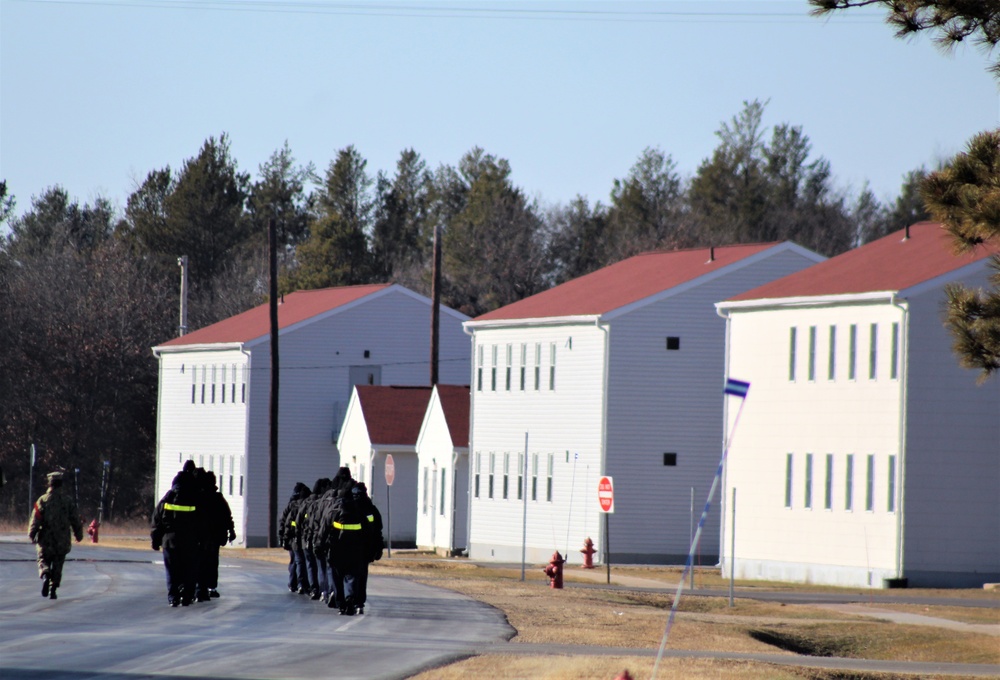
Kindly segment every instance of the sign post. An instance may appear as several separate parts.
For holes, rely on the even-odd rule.
[[[598,497],[600,512],[604,514],[605,522],[604,532],[605,544],[605,548],[604,553],[607,572],[607,582],[610,586],[610,566],[611,562],[610,557],[609,517],[614,511],[614,495],[613,478],[608,476],[602,476],[599,481],[598,488]]]
[[[393,483],[395,472],[393,456],[387,453],[385,463],[385,479],[387,487],[387,536],[386,540],[387,548],[387,557],[391,559],[391,512],[390,489]]]

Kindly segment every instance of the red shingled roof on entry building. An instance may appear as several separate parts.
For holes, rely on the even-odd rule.
[[[475,321],[539,318],[604,314],[703,276],[778,245],[777,243],[765,243],[643,253],[567,282],[553,288],[476,317]]]
[[[457,447],[467,447],[469,443],[469,423],[471,395],[469,386],[447,385],[438,384],[437,388],[442,407],[453,445]]]
[[[297,291],[284,296],[278,306],[278,326],[282,329],[360,299],[389,287],[392,284],[376,284]],[[269,304],[265,303],[242,313],[163,343],[160,347],[167,347],[202,344],[248,342],[270,333],[270,317]]]
[[[815,296],[844,295],[886,291],[901,291],[986,258],[999,251],[997,246],[980,247],[968,253],[956,254],[952,237],[940,223],[922,222],[909,227],[909,238],[905,238],[906,230],[901,230],[802,270],[733,297],[728,301],[738,301]]]
[[[427,386],[381,386],[357,385],[356,389],[371,443],[375,445],[392,445],[415,446],[431,395],[431,388]]]

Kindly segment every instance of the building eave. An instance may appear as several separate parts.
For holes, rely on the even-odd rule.
[[[830,295],[800,296],[777,298],[765,298],[752,300],[726,301],[714,303],[718,311],[738,311],[783,308],[816,307],[881,303],[891,304],[897,299],[898,291],[873,291],[871,292]]]

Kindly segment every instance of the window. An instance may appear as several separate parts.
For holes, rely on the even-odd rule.
[[[234,467],[235,457],[230,457],[229,482],[229,493],[231,497],[233,495],[234,487]]]
[[[491,452],[489,456],[488,494],[488,498],[492,499],[494,496],[494,481],[495,459],[495,453]]]
[[[851,381],[856,379],[857,353],[857,328],[856,324],[851,324],[849,328],[849,349],[848,372],[848,377]]]
[[[248,378],[249,376],[248,372],[248,368],[245,364],[242,368],[241,400],[242,403],[246,403],[246,394]]]
[[[666,339],[666,349],[672,351],[680,349],[680,338],[677,336],[667,336]]]
[[[191,398],[191,403],[194,404],[196,403],[197,377],[197,366],[193,366],[191,373],[192,377]]]
[[[439,506],[439,515],[444,516],[445,512],[446,490],[446,468],[441,468],[441,480]]]
[[[556,368],[556,343],[550,343],[550,359],[549,382],[549,390],[555,390]]]
[[[846,456],[845,479],[845,510],[849,511],[853,509],[853,454],[849,454]]]
[[[221,367],[221,403],[226,403],[226,394],[227,368],[224,363]]]
[[[786,455],[786,468],[785,491],[785,508],[792,508],[792,492],[793,454],[790,453]]]
[[[531,501],[537,501],[538,465],[538,453],[532,455],[532,464],[531,497]]]
[[[534,388],[536,391],[540,389],[540,379],[541,357],[541,343],[536,343],[535,348],[534,384]]]
[[[494,344],[492,347],[491,379],[491,390],[496,392],[497,384],[497,374],[498,352],[498,346]]]
[[[207,366],[203,365],[202,368],[201,394],[201,402],[202,404],[206,403],[206,394],[207,372]]]
[[[484,349],[483,345],[478,345],[477,350],[477,391],[482,391],[483,379],[483,371]]]
[[[874,455],[867,455],[866,499],[866,511],[874,511]]]
[[[506,500],[509,498],[509,475],[510,455],[508,451],[503,454],[503,473],[502,494],[502,498]]]
[[[796,366],[796,337],[797,331],[796,327],[791,327],[790,332],[789,368],[789,381],[794,381],[796,376],[795,372]]]
[[[890,378],[894,380],[898,379],[899,369],[899,322],[893,322],[891,328],[891,353]]]
[[[828,380],[834,380],[836,372],[836,326],[831,325],[829,329],[829,345],[828,368]]]
[[[523,391],[526,389],[526,377],[527,355],[527,343],[521,343],[520,362],[520,390]]]
[[[423,468],[422,493],[422,514],[427,516],[428,510],[429,475],[429,470],[426,466]]]
[[[217,371],[217,367],[213,363],[212,370],[211,398],[211,403],[215,404],[216,400],[216,393]]]
[[[808,372],[808,381],[815,381],[816,377],[816,350],[817,330],[816,326],[810,326],[809,331],[809,349]]]
[[[869,360],[869,379],[872,380],[876,379],[877,371],[877,324],[870,324],[870,337]]]
[[[474,479],[473,483],[474,487],[474,498],[480,498],[480,483],[481,461],[481,454],[476,451],[474,463]]]
[[[231,364],[231,395],[230,400],[232,403],[236,403],[235,395],[236,391],[237,372],[237,368],[236,364]]]
[[[826,470],[824,496],[824,508],[828,510],[832,509],[833,470],[834,460],[834,454],[826,454]]]
[[[240,466],[239,489],[239,496],[243,497],[244,493],[244,488],[245,460],[242,456],[240,459]]]
[[[663,452],[663,466],[677,466],[677,452]]]
[[[524,471],[525,461],[523,453],[519,453],[518,456],[517,485],[517,500],[523,500],[524,496],[523,497],[524,490],[523,486],[524,482]]]
[[[895,471],[896,465],[896,456],[891,454],[888,458],[887,501],[887,509],[890,513],[895,511],[895,499],[896,477]]]
[[[512,363],[513,359],[512,348],[512,344],[506,344],[506,368],[505,387],[506,391],[511,391],[512,375]]]
[[[805,460],[805,472],[804,507],[808,509],[812,509],[812,490],[813,458],[813,454],[807,453]]]
[[[546,495],[546,501],[552,502],[553,498],[553,484],[554,462],[554,453],[549,453],[547,459]]]

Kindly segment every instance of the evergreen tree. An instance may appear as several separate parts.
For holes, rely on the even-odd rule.
[[[676,165],[670,156],[655,148],[646,148],[623,180],[615,179],[611,195],[611,204],[608,214],[608,263],[620,260],[641,252],[655,249],[676,247],[685,243],[685,236],[681,233],[682,219],[682,182],[676,171]]]
[[[396,175],[391,179],[380,172],[377,180],[375,217],[372,238],[373,275],[384,281],[405,279],[409,282],[418,279],[428,260],[433,241],[433,225],[430,206],[432,178],[425,163],[413,149],[405,149],[396,163]]]

